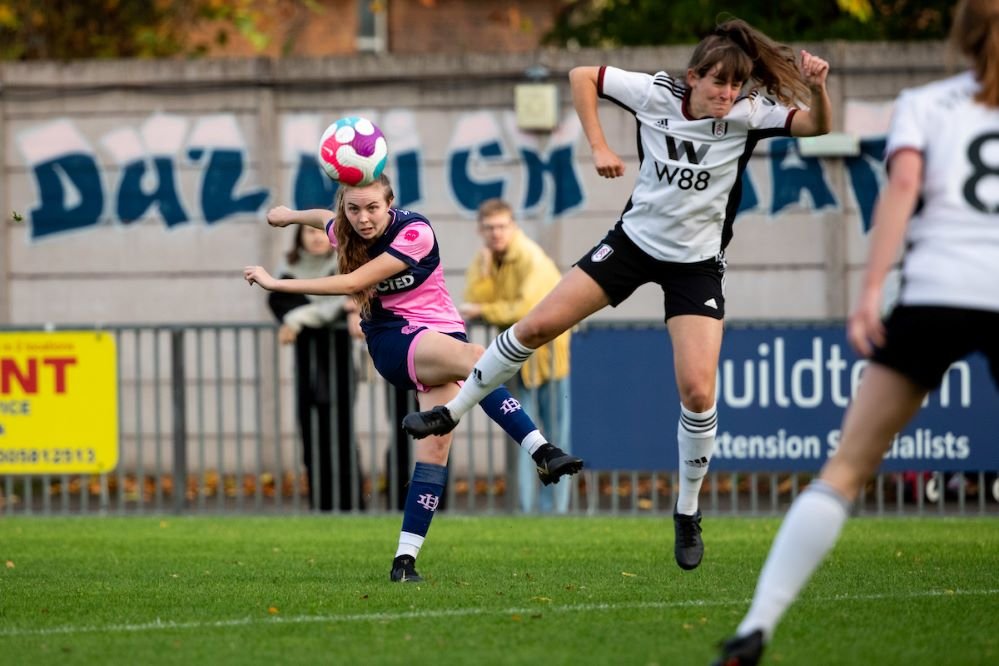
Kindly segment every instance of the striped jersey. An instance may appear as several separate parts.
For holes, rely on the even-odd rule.
[[[633,192],[621,216],[623,231],[644,251],[658,260],[689,263],[716,257],[729,243],[741,195],[741,176],[758,140],[775,136],[789,136],[791,123],[795,110],[774,102],[756,92],[739,98],[725,118],[692,118],[689,111],[689,88],[666,72],[651,75],[604,66],[599,69],[597,93],[635,115],[640,166]]]
[[[902,92],[896,102],[886,146],[886,159],[908,148],[921,153],[924,161],[921,204],[907,227],[899,302],[910,305],[935,305],[999,311],[999,109],[986,107],[973,99],[980,86],[970,71],[962,74]]]
[[[407,210],[392,208],[390,212],[391,219],[384,233],[367,250],[370,260],[386,252],[406,263],[406,269],[375,285],[375,295],[371,301],[371,315],[360,323],[366,335],[375,331],[382,325],[393,325],[403,321],[412,326],[423,326],[443,333],[464,332],[465,326],[447,289],[441,264],[438,243],[428,220],[421,215]],[[332,220],[325,225],[331,244],[336,245]]]

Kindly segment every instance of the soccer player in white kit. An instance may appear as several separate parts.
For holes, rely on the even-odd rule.
[[[826,84],[829,63],[802,50],[799,62],[790,48],[777,43],[738,19],[722,23],[696,46],[684,77],[631,72],[611,67],[576,67],[569,73],[574,105],[591,148],[597,173],[612,179],[624,175],[624,163],[607,144],[598,114],[598,99],[603,96],[635,116],[640,164],[635,186],[616,226],[565,275],[553,291],[518,322],[496,338],[453,400],[432,410],[408,415],[402,425],[417,438],[450,431],[478,400],[515,373],[532,352],[603,307],[625,301],[640,285],[654,281],[663,288],[666,325],[672,342],[675,373],[681,402],[678,430],[680,485],[674,513],[675,559],[683,569],[696,569],[703,556],[698,496],[713,450],[717,425],[715,386],[722,336],[725,300],[723,290],[724,256],[741,196],[741,175],[758,140],[776,136],[811,136],[829,132],[831,111]],[[750,80],[760,85],[746,94],[742,91]],[[810,109],[796,108],[798,102],[807,102]]]
[[[328,277],[275,279],[261,266],[244,267],[244,280],[271,291],[296,294],[351,294],[362,316],[361,326],[373,365],[382,377],[398,388],[417,391],[419,403],[428,407],[457,393],[457,381],[467,373],[483,350],[479,346],[468,343],[463,322],[451,298],[445,282],[437,239],[428,219],[419,213],[393,207],[394,194],[388,177],[384,174],[368,185],[338,186],[334,213],[324,209],[297,211],[280,206],[268,211],[268,223],[277,227],[298,224],[324,229],[332,245],[338,249],[339,274]],[[447,484],[447,466],[452,436],[448,434],[419,441],[414,451],[415,463],[407,494],[398,546],[390,571],[390,581],[404,583],[424,582],[414,567]],[[481,403],[485,412],[533,457],[542,484],[557,483],[561,476],[578,473],[584,462],[548,442],[505,387],[499,387]]]
[[[775,539],[759,579],[752,604],[733,638],[723,643],[717,665],[734,666],[757,663],[779,620],[832,547],[863,484],[874,474],[893,438],[918,411],[926,395],[939,385],[950,364],[977,350],[988,358],[993,379],[999,385],[999,18],[999,0],[963,0],[956,10],[951,39],[973,62],[972,71],[900,93],[885,148],[890,178],[876,205],[867,266],[859,303],[847,322],[848,339],[857,352],[871,358],[857,394],[845,415],[840,445],[819,476],[793,503]],[[898,302],[884,325],[881,318],[882,286],[903,245],[902,284]]]

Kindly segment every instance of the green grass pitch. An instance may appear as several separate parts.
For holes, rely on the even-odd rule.
[[[744,612],[779,521],[771,518],[704,517],[706,556],[699,570],[684,573],[672,561],[672,524],[668,517],[466,517],[443,514],[436,519],[417,565],[425,584],[390,584],[388,574],[400,524],[400,517],[245,517],[5,518],[0,521],[0,664],[21,664],[430,664],[451,665],[708,664],[719,640],[731,633]],[[993,664],[999,659],[999,521],[992,518],[864,518],[849,521],[838,545],[785,618],[764,660],[770,664]]]

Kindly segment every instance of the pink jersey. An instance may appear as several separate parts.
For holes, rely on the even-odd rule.
[[[368,250],[370,259],[386,252],[407,264],[406,269],[374,286],[376,294],[372,301],[371,318],[362,323],[366,332],[370,329],[402,320],[415,327],[423,326],[444,333],[465,332],[465,326],[447,289],[434,232],[427,220],[416,213],[399,209],[390,209],[392,218],[385,232]],[[332,222],[327,224],[327,235],[335,248],[336,244]]]

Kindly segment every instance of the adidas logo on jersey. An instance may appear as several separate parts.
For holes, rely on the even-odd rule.
[[[704,302],[704,305],[712,308],[717,310],[718,306],[715,298],[711,297],[713,298],[711,298]]]
[[[668,129],[668,119],[664,118],[660,119],[655,122],[655,126],[662,129]]]

